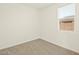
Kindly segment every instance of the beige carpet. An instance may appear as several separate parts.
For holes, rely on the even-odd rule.
[[[25,43],[12,47],[0,50],[0,55],[77,55],[79,54],[72,51],[66,49],[53,44],[43,40],[39,39],[38,39],[36,40],[35,40]]]

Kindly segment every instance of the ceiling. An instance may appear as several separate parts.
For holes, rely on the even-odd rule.
[[[61,7],[65,5],[70,4],[68,3],[27,3],[23,4],[34,8],[41,8],[48,7],[52,5],[59,5],[57,6]]]
[[[65,5],[69,3],[0,3],[0,6],[5,6],[10,5],[8,6],[17,5],[15,6],[20,5],[22,5],[31,7],[36,8],[41,8],[48,7],[52,5],[58,5],[60,7]]]
[[[66,5],[70,4],[72,3],[58,3],[57,5],[60,7],[62,7]]]
[[[23,4],[25,5],[36,8],[42,8],[47,7],[51,5],[53,5],[53,3],[25,3],[27,4]]]

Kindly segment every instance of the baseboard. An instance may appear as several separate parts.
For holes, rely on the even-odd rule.
[[[10,45],[11,44],[1,47],[0,50],[12,47],[23,43],[29,42],[33,40],[40,39],[39,37],[35,37],[35,38],[23,41],[19,41],[15,43],[17,44],[13,43]]]
[[[41,38],[39,39],[46,40],[44,41],[51,43],[49,44],[53,44],[57,46],[68,50],[75,53],[79,54],[79,52],[76,51],[71,49],[67,48],[55,43],[50,42],[47,40]]]
[[[78,54],[79,56],[79,53],[72,50],[59,45],[53,43],[41,38],[38,38],[27,42],[23,42],[12,46],[10,46],[6,48],[3,49],[5,49],[13,47],[24,43],[28,43],[32,41],[40,39],[40,40],[45,41],[51,44],[52,45],[53,44],[54,45],[65,49]],[[2,48],[1,50],[3,50]]]

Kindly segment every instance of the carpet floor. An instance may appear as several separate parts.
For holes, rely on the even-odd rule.
[[[8,48],[0,50],[0,55],[79,55],[78,53],[72,51],[61,47],[53,44],[44,40],[40,39],[36,39],[38,40],[35,40],[28,42],[18,45]]]

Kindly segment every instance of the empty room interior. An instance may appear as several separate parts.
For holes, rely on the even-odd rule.
[[[79,29],[79,4],[73,3],[0,3],[0,55],[79,55],[79,31],[78,33]]]

